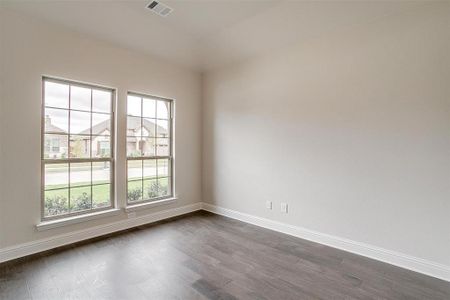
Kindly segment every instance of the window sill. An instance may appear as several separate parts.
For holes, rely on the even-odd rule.
[[[147,209],[163,205],[167,205],[173,203],[177,201],[177,198],[175,197],[171,197],[173,198],[169,198],[155,201],[151,202],[147,202],[138,204],[130,205],[125,208],[126,212],[131,212],[139,210]]]
[[[51,229],[65,226],[73,224],[80,223],[100,218],[112,216],[120,214],[121,210],[116,208],[110,209],[83,215],[81,215],[60,219],[48,221],[44,221],[36,225],[37,231],[42,231]]]

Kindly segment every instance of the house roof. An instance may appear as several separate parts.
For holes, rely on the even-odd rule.
[[[134,135],[135,132],[141,128],[140,118],[128,118],[127,123],[127,136]],[[100,135],[107,130],[110,131],[110,120],[106,120],[100,123],[99,123],[92,127],[92,134],[96,135]],[[143,119],[143,127],[149,132],[153,135],[155,134],[155,123],[148,119]],[[163,128],[162,126],[156,125],[158,132],[167,134],[167,129]],[[90,135],[90,129],[86,129],[79,134],[83,134]]]
[[[56,126],[51,123],[51,120],[49,116],[46,116],[45,123],[45,131],[48,133],[67,133],[67,132],[59,127]]]
[[[106,120],[99,123],[92,127],[92,134],[96,135],[100,135],[101,134],[105,131],[107,130],[110,131],[110,120]],[[91,133],[91,128],[89,128],[79,133],[85,135],[90,135]]]
[[[154,123],[154,122],[148,119],[142,119],[143,126],[151,135],[155,135],[156,130],[160,133],[168,134],[167,129]],[[138,131],[141,127],[141,118],[128,118],[127,131],[127,136],[134,136],[136,131]],[[106,120],[99,123],[92,127],[92,135],[100,135],[106,131],[110,131],[110,120]],[[51,123],[51,118],[47,117],[45,126],[46,132],[53,133],[66,133],[68,132],[56,126]],[[91,130],[90,128],[80,132],[80,135],[91,135]]]
[[[161,133],[167,134],[167,129],[160,126],[156,124],[150,120],[146,118],[142,119],[142,127],[143,127],[149,132],[153,135],[155,135],[155,131],[156,129],[159,133],[163,132]],[[127,135],[135,135],[133,134],[141,128],[141,126],[140,119],[138,118],[128,118],[127,123]],[[128,131],[132,131],[131,133]]]

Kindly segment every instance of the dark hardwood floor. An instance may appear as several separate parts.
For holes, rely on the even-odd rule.
[[[205,212],[191,214],[134,229],[25,258],[0,265],[0,299],[273,299],[277,300],[286,299],[450,299],[450,283],[342,251]]]

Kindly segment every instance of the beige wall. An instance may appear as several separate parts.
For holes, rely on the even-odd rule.
[[[117,178],[117,197],[120,207],[124,207],[126,194],[125,175],[126,90],[163,96],[176,99],[176,183],[179,200],[176,204],[159,208],[164,209],[201,201],[201,172],[200,167],[201,139],[200,118],[201,76],[196,72],[181,68],[152,57],[120,48],[44,23],[7,11],[0,11],[1,29],[1,53],[0,57],[2,84],[0,114],[1,167],[0,220],[0,249],[18,244],[111,222],[126,218],[124,214],[117,216],[41,232],[36,232],[35,225],[40,221],[40,142],[41,78],[43,74],[115,87],[118,91],[117,124],[118,129],[116,174]],[[156,211],[156,209],[138,212],[138,215]],[[3,144],[8,141],[7,147]]]
[[[388,17],[364,27],[355,28],[300,44],[276,53],[207,73],[204,77],[203,122],[203,200],[219,206],[404,253],[450,266],[450,4],[436,3],[402,15]],[[280,214],[280,201],[289,203],[289,214]],[[273,200],[274,210],[265,209],[265,200]]]

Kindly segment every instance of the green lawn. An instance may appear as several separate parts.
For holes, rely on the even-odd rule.
[[[68,187],[68,184],[56,184],[52,185],[46,185],[46,188],[45,188],[47,191],[64,188]],[[71,187],[89,186],[91,183],[92,182],[77,182],[79,183],[75,183],[71,184]],[[98,185],[109,184],[109,180],[95,180],[93,183],[94,185]]]

